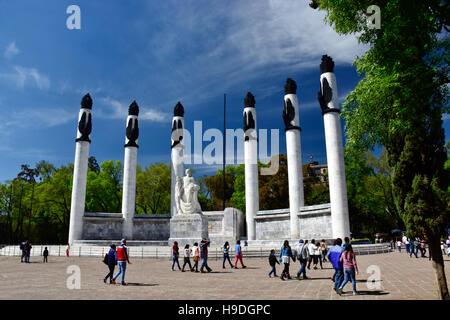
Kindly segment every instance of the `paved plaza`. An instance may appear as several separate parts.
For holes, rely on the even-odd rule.
[[[267,274],[270,270],[267,259],[258,258],[244,259],[247,269],[222,269],[222,259],[211,258],[208,263],[214,272],[205,274],[188,272],[172,271],[170,259],[131,259],[132,264],[127,266],[126,280],[130,286],[103,284],[103,278],[107,272],[107,268],[99,257],[49,257],[49,263],[43,264],[40,257],[32,257],[30,264],[20,263],[20,257],[0,256],[0,299],[68,299],[72,300],[121,299],[207,300],[211,299],[226,300],[272,300],[276,299],[287,300],[309,299],[342,300],[391,300],[438,299],[435,276],[431,261],[426,258],[411,258],[405,253],[393,253],[356,256],[360,272],[357,276],[357,288],[361,295],[353,296],[350,282],[344,289],[344,294],[340,296],[333,292],[330,277],[334,274],[329,262],[324,263],[324,270],[309,270],[308,275],[311,279],[282,281],[278,278],[269,278]],[[67,279],[73,275],[67,273],[69,266],[78,266],[81,274],[81,289],[67,289]],[[367,284],[367,279],[375,277],[378,269],[382,280]],[[447,281],[450,277],[450,258],[445,257]],[[299,262],[291,264],[291,275],[295,275],[299,268]],[[281,274],[282,266],[277,265],[277,275]]]

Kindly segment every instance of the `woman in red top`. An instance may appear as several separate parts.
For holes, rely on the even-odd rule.
[[[355,255],[350,244],[348,244],[345,249],[342,253],[340,258],[340,262],[343,262],[344,274],[344,280],[340,286],[338,290],[338,294],[341,295],[343,290],[343,288],[348,281],[351,280],[352,284],[353,291],[353,295],[357,295],[356,286],[355,271],[358,275],[358,269]]]
[[[172,248],[172,256],[173,260],[172,267],[172,271],[174,271],[174,266],[176,262],[180,271],[181,269],[178,258],[179,258],[179,249],[177,241],[174,241],[174,244]]]

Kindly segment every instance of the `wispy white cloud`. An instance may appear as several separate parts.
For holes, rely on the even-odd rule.
[[[143,20],[136,22],[137,32],[148,33],[157,24],[157,32],[151,32],[147,48],[136,53],[136,61],[152,72],[158,72],[158,83],[167,83],[170,89],[165,92],[170,101],[179,99],[188,104],[198,104],[229,89],[245,87],[254,79],[276,75],[287,75],[297,72],[319,67],[321,55],[326,54],[332,56],[337,65],[350,65],[356,56],[361,54],[368,48],[359,44],[355,35],[340,36],[328,25],[324,23],[325,13],[311,9],[306,1],[286,0],[237,1],[215,4],[208,1],[188,1],[182,4],[169,0],[164,6],[164,14],[150,25]],[[154,69],[156,65],[165,65],[164,73]],[[155,8],[153,4],[149,4],[148,10],[154,12]],[[166,23],[169,15],[171,23]]]
[[[15,41],[13,41],[5,48],[4,55],[5,58],[10,59],[16,55],[20,53],[20,51],[17,47]]]
[[[111,119],[126,119],[128,112],[128,104],[126,104],[110,97],[104,97],[99,99],[101,103],[101,107],[98,109],[97,114],[100,117]],[[143,121],[164,122],[168,121],[170,119],[169,114],[160,111],[155,109],[140,106],[139,120]]]
[[[41,90],[46,90],[50,88],[50,81],[48,77],[35,68],[29,68],[21,66],[14,66],[12,72],[0,72],[0,81],[8,85],[12,85],[20,89],[22,89],[27,86],[34,86]]]

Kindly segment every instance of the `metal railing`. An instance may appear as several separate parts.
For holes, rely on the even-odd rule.
[[[171,259],[172,255],[172,248],[164,246],[158,247],[159,246],[148,247],[144,246],[140,247],[129,246],[128,251],[130,258],[167,258]],[[104,257],[105,254],[108,253],[110,248],[105,246],[71,246],[69,252],[69,257]],[[47,247],[49,252],[49,257],[56,256],[61,257],[66,256],[66,245],[33,245],[30,254],[31,257],[35,257],[42,256],[45,247]],[[359,246],[353,246],[355,254],[362,255],[388,253],[394,250],[388,245],[381,245]],[[267,247],[242,247],[243,256],[247,258],[264,258],[269,256],[271,248]],[[0,245],[0,256],[21,256],[22,252],[18,245]],[[223,258],[223,252],[221,247],[213,247],[208,249],[208,253],[209,259],[213,259],[218,260]],[[230,257],[234,257],[234,251],[230,250]],[[183,258],[182,248],[180,248],[180,258]],[[276,255],[279,255],[279,250],[275,249]]]

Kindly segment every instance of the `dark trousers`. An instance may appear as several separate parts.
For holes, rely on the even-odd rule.
[[[48,264],[47,256],[44,256],[43,258],[43,262],[47,262]]]
[[[106,275],[105,280],[108,278],[110,278],[110,282],[111,282],[114,274],[115,264],[110,264],[112,265],[108,265],[109,271],[110,272]]]
[[[291,264],[287,263],[284,263],[284,269],[282,273],[282,278],[283,280],[285,276],[286,277],[289,279],[291,278],[289,272],[289,265]]]
[[[189,265],[189,269],[192,269],[191,262],[190,263],[190,258],[188,257],[184,257],[184,263],[182,269],[183,267],[183,271],[187,263]]]
[[[223,256],[223,268],[225,268],[225,264],[228,259],[228,262],[231,268],[232,267],[233,269],[233,264],[232,264],[228,253],[224,253]]]

